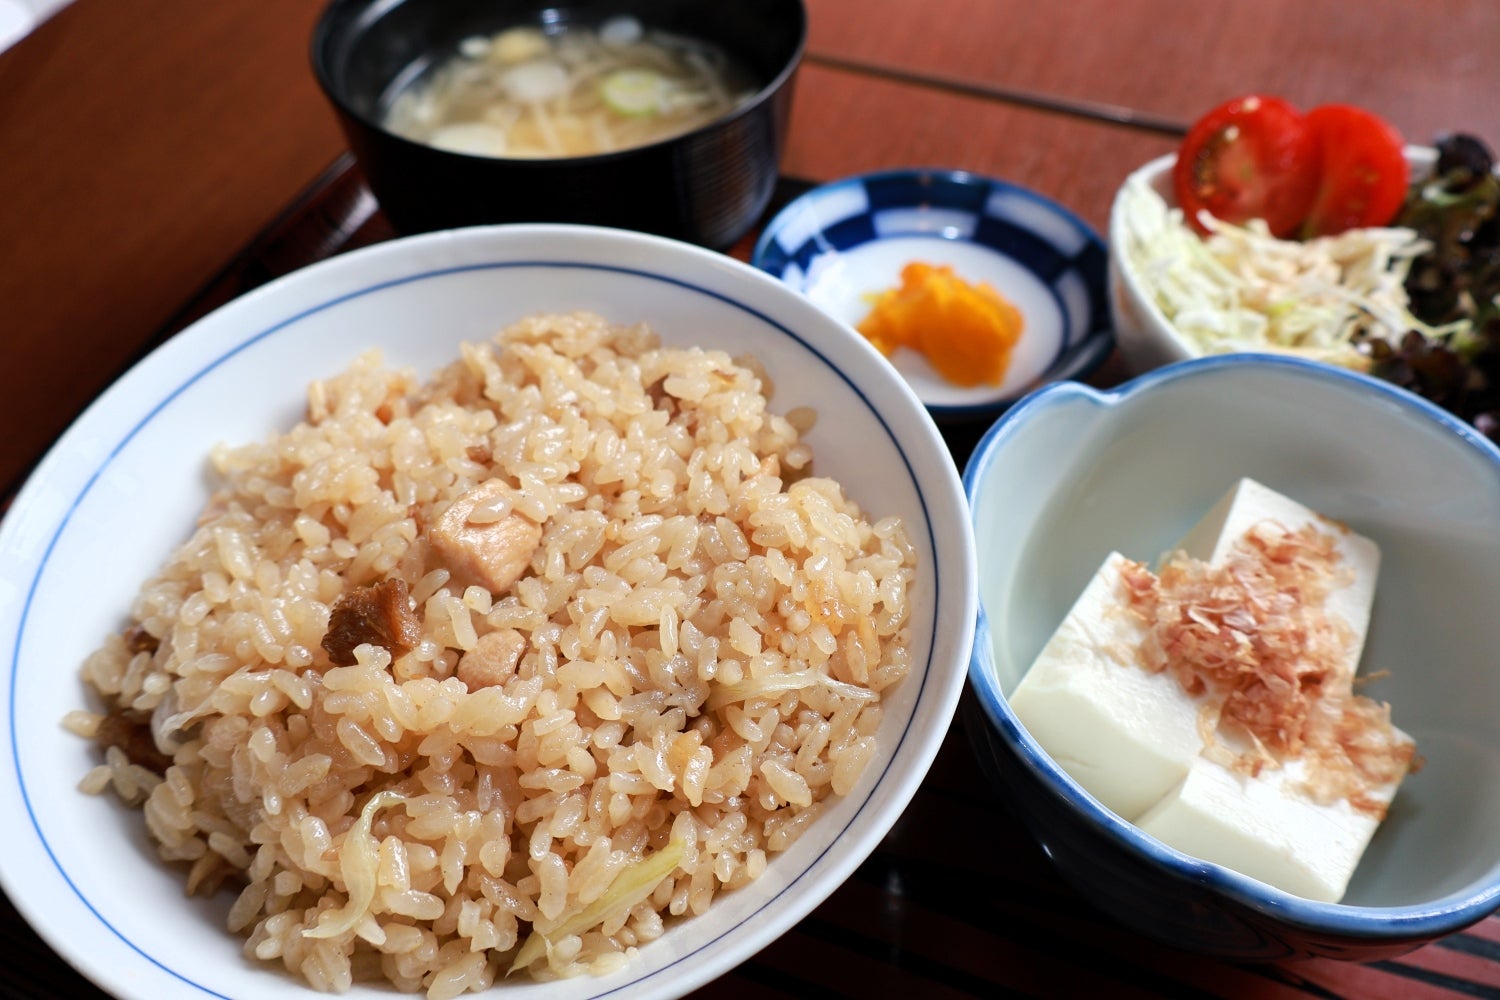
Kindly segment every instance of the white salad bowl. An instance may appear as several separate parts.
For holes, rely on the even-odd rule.
[[[1202,352],[1194,343],[1182,336],[1162,312],[1138,271],[1120,250],[1130,239],[1126,219],[1126,193],[1132,185],[1145,184],[1175,208],[1172,177],[1176,154],[1168,154],[1152,160],[1132,173],[1115,195],[1109,221],[1109,244],[1111,248],[1107,269],[1111,311],[1117,347],[1123,362],[1132,373],[1139,373],[1170,363],[1200,356]]]
[[[1168,154],[1152,160],[1132,172],[1117,192],[1112,204],[1108,235],[1110,250],[1107,270],[1110,306],[1117,344],[1122,362],[1131,373],[1138,374],[1163,365],[1205,355],[1202,347],[1179,330],[1158,305],[1149,282],[1126,254],[1121,251],[1131,240],[1127,194],[1133,185],[1144,184],[1162,197],[1169,208],[1178,208],[1172,180],[1176,154]],[[1413,177],[1419,177],[1430,171],[1436,159],[1436,151],[1428,147],[1407,146],[1406,155]]]
[[[1278,356],[1243,354],[1176,363],[1105,393],[1068,382],[1038,390],[997,421],[973,453],[964,475],[980,558],[980,620],[969,677],[979,710],[968,727],[982,760],[1064,875],[1100,908],[1144,933],[1177,946],[1239,960],[1312,955],[1365,960],[1399,953],[1473,923],[1500,906],[1500,677],[1493,665],[1500,638],[1492,585],[1500,556],[1500,451],[1471,428],[1408,392],[1344,369]],[[1250,477],[1368,536],[1382,549],[1373,616],[1361,665],[1362,693],[1390,704],[1393,724],[1413,735],[1424,765],[1405,780],[1339,904],[1312,902],[1170,848],[1105,808],[1064,770],[1018,720],[1007,699],[1109,551],[1148,563],[1170,548],[1240,477]]]
[[[224,923],[233,890],[203,900],[184,896],[184,872],[158,862],[138,812],[76,788],[100,751],[62,728],[63,714],[88,704],[77,667],[108,633],[122,628],[133,592],[190,531],[212,488],[205,457],[216,442],[248,442],[288,428],[304,414],[307,382],[335,375],[369,347],[423,376],[458,357],[459,341],[483,339],[528,313],[590,309],[616,322],[648,322],[668,342],[756,354],[774,382],[773,408],[813,406],[821,416],[808,437],[819,473],[836,476],[866,512],[905,518],[922,568],[912,592],[912,672],[886,696],[878,753],[856,788],[822,816],[749,887],[719,897],[704,916],[678,921],[616,974],[547,984],[506,982],[507,997],[661,996],[685,993],[748,958],[798,921],[840,885],[894,824],[931,764],[956,707],[970,651],[976,596],[972,539],[958,475],[931,418],[899,376],[862,340],[775,279],[721,255],[656,237],[587,227],[536,225],[455,230],[396,241],[338,257],[283,278],[214,312],[149,356],[87,410],[39,466],[0,525],[0,712],[8,736],[0,748],[0,884],[50,946],[100,986],[122,998],[227,997],[249,1000],[315,995],[278,964],[249,960]],[[391,996],[389,987],[356,985],[351,998]]]

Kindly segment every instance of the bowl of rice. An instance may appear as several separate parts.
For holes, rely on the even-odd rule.
[[[0,751],[6,844],[0,885],[47,942],[88,977],[118,997],[423,994],[435,1000],[498,987],[518,996],[675,996],[702,985],[760,950],[835,890],[897,820],[937,752],[957,704],[973,637],[977,566],[958,472],[922,404],[867,343],[767,275],[707,251],[645,234],[565,225],[516,225],[432,233],[347,254],[279,280],[213,313],[148,357],[92,405],[38,467],[0,525],[5,673],[0,702],[12,737]]]

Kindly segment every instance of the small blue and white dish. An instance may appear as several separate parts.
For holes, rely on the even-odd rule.
[[[1180,948],[1239,961],[1315,956],[1362,961],[1395,956],[1481,920],[1500,906],[1500,676],[1493,667],[1500,631],[1490,583],[1500,559],[1500,451],[1469,426],[1410,393],[1362,374],[1288,356],[1232,354],[1178,362],[1105,392],[1063,382],[1034,392],[996,421],[975,449],[963,475],[979,558],[980,611],[969,672],[972,701],[964,722],[981,764],[1066,878],[1098,908],[1141,932]],[[1109,551],[1147,562],[1164,552],[1241,477],[1251,477],[1372,539],[1382,550],[1371,623],[1360,666],[1362,693],[1390,705],[1392,722],[1413,736],[1424,765],[1405,780],[1339,903],[1313,902],[1175,850],[1112,813],[1068,774],[1019,721],[1007,699]]]
[[[994,415],[1042,383],[1085,377],[1111,353],[1114,345],[1107,294],[1107,252],[1099,236],[1067,209],[1024,187],[960,170],[895,170],[855,176],[817,187],[793,201],[770,221],[754,249],[751,263],[783,280],[836,319],[854,327],[869,313],[874,295],[900,284],[901,267],[914,260],[949,265],[968,282],[987,282],[1022,311],[1025,325],[1002,384],[964,388],[949,383],[917,351],[901,350],[889,359],[937,419],[955,421]]]

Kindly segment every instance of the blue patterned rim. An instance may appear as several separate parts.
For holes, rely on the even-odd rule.
[[[892,236],[919,235],[965,241],[989,248],[1030,271],[1052,293],[1064,325],[1058,348],[1041,375],[1031,384],[1002,399],[972,404],[927,404],[935,416],[975,417],[1003,409],[1043,383],[1085,377],[1107,358],[1114,346],[1107,291],[1107,250],[1101,238],[1069,209],[1025,187],[959,170],[919,169],[882,171],[845,178],[810,190],[783,208],[764,229],[752,253],[751,264],[798,288],[816,258]],[[916,208],[942,223],[936,228],[913,229],[911,211]]]
[[[1481,886],[1427,903],[1392,906],[1365,906],[1317,902],[1291,895],[1226,868],[1197,860],[1165,845],[1103,807],[1053,761],[1017,719],[999,685],[994,666],[988,622],[981,603],[967,680],[997,736],[1019,763],[1084,821],[1095,823],[1127,849],[1174,878],[1206,888],[1284,925],[1365,942],[1439,938],[1474,923],[1500,906],[1500,878],[1492,874]],[[1335,382],[1344,390],[1373,393],[1422,420],[1434,422],[1480,451],[1500,470],[1500,448],[1465,422],[1415,394],[1371,376],[1290,356],[1243,353],[1186,360],[1149,372],[1106,392],[1071,383],[1049,386],[1032,393],[994,423],[977,445],[962,475],[966,496],[973,511],[982,483],[1006,442],[1041,412],[1080,398],[1097,407],[1112,408],[1168,382],[1215,374],[1226,369],[1254,365]]]

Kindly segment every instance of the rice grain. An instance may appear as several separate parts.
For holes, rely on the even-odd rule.
[[[553,937],[525,970],[543,978],[616,969],[677,919],[704,912],[718,894],[754,881],[827,808],[832,796],[850,794],[878,752],[879,694],[909,672],[907,595],[919,568],[899,518],[869,519],[835,482],[812,475],[811,410],[771,414],[762,372],[719,351],[663,347],[649,329],[582,314],[526,318],[422,382],[366,353],[341,375],[312,384],[303,423],[261,442],[213,450],[219,488],[193,533],[140,591],[130,613],[149,649],[112,636],[83,664],[83,676],[110,708],[140,713],[171,764],[158,775],[112,746],[79,786],[141,807],[162,858],[190,862],[189,889],[237,886],[228,921],[254,960],[279,962],[316,989],[337,992],[368,976],[437,1000],[489,988],[540,926]],[[341,666],[321,646],[340,601],[385,580],[400,580],[420,633],[407,645],[372,630]],[[655,858],[677,866],[638,890],[627,887]],[[76,711],[66,724],[84,738],[99,730],[99,715]],[[456,534],[439,536],[449,509]]]

